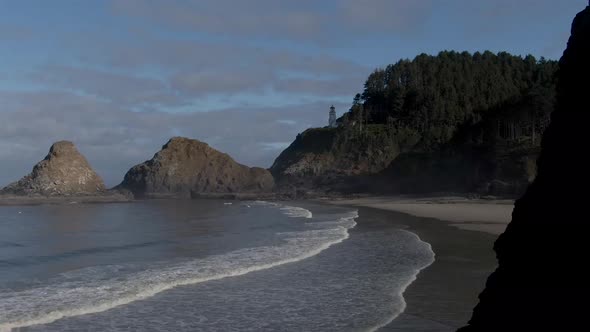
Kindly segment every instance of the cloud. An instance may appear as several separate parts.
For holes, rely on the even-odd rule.
[[[222,94],[229,94],[255,92],[260,93],[271,85],[277,79],[275,74],[268,68],[234,69],[221,67],[216,70],[212,70],[178,73],[171,78],[170,83],[172,88],[186,95],[193,96],[200,96],[213,93]]]
[[[195,110],[204,111],[220,107],[208,108],[203,101],[223,98],[226,106],[244,105],[244,99],[232,100],[236,95],[245,96],[250,102],[263,101],[271,91],[294,97],[303,93],[307,96],[326,97],[352,96],[362,88],[362,82],[371,69],[348,60],[321,53],[313,56],[295,51],[279,50],[265,50],[255,47],[236,45],[232,46],[188,41],[169,41],[147,37],[143,42],[125,46],[114,41],[104,47],[102,53],[82,57],[87,61],[77,65],[46,64],[36,67],[28,77],[33,83],[85,94],[134,110],[153,110],[196,109],[190,105],[201,105]],[[79,49],[86,49],[82,43]]]
[[[114,106],[110,102],[90,96],[56,90],[52,91],[12,92],[0,91],[0,98],[3,102],[3,120],[0,124],[0,155],[3,161],[3,171],[0,175],[0,184],[6,184],[25,175],[33,165],[44,157],[53,142],[64,139],[74,141],[80,150],[110,186],[117,184],[130,167],[152,157],[170,137],[180,135],[199,139],[224,152],[228,153],[239,162],[252,166],[269,167],[280,151],[278,142],[291,142],[298,133],[310,126],[323,126],[327,120],[326,103],[316,103],[292,106],[245,109],[227,109],[222,111],[193,113],[135,112]],[[337,104],[338,109],[346,109],[346,104]]]
[[[343,0],[341,7],[341,17],[356,30],[360,29],[364,33],[370,32],[375,33],[384,32],[388,34],[399,32],[398,33],[410,34],[422,25],[432,14],[434,0],[421,0],[417,1],[397,0],[366,0],[362,1],[354,0]]]
[[[31,75],[32,80],[38,83],[54,87],[60,87],[71,90],[80,91],[86,94],[106,99],[111,102],[121,105],[129,105],[134,106],[138,104],[151,103],[156,103],[162,105],[180,105],[182,104],[165,83],[160,80],[132,75],[117,74],[112,72],[97,70],[86,67],[75,67],[59,65],[51,65],[40,68]]]
[[[352,76],[342,77],[335,79],[284,79],[279,81],[273,86],[276,91],[294,93],[311,94],[319,92],[326,95],[341,96],[353,96],[355,91],[359,91],[364,78],[360,76]]]
[[[9,24],[0,24],[0,41],[6,41],[8,40],[15,41],[32,38],[33,34],[32,30],[26,27],[17,25]]]
[[[252,34],[265,37],[278,36],[299,39],[309,37],[320,31],[323,17],[310,10],[305,10],[310,6],[310,1],[301,1],[296,7],[269,0],[241,1],[219,0],[214,2],[198,1],[191,2],[183,1],[163,1],[133,0],[131,1],[114,1],[112,6],[115,13],[146,19],[151,21],[176,27],[223,35],[253,36]]]
[[[303,0],[292,2],[265,0],[242,1],[220,0],[212,2],[206,1],[144,0],[130,0],[128,1],[113,1],[112,8],[114,13],[166,25],[172,28],[190,30],[220,36],[246,37],[252,39],[265,39],[277,37],[301,42],[325,45],[341,45],[369,33],[378,34],[399,32],[410,33],[420,27],[422,22],[431,14],[433,0],[410,1],[402,0],[369,0],[363,1],[349,0],[339,1],[335,0],[317,1]]]
[[[317,96],[328,96],[335,92],[335,96],[353,94],[361,87],[365,77],[372,68],[344,58],[332,52],[283,47],[253,45],[231,41],[196,40],[181,33],[169,35],[143,31],[135,31],[131,34],[123,32],[119,35],[111,35],[97,31],[89,35],[85,29],[76,37],[67,39],[68,54],[75,55],[75,59],[52,57],[52,61],[34,67],[28,78],[36,85],[46,85],[84,93],[139,109],[156,109],[163,105],[165,109],[189,107],[197,99],[208,99],[213,94],[232,96],[239,93],[252,95],[252,99],[261,99],[270,91],[279,91],[285,94],[299,94],[303,88],[290,79],[306,78],[320,81],[311,83],[319,88],[328,87],[328,91],[307,89],[306,94]],[[344,84],[340,82],[357,80],[354,92],[350,89],[352,83]],[[332,80],[334,84],[320,84],[327,79]],[[343,87],[341,91],[335,91],[335,87]]]

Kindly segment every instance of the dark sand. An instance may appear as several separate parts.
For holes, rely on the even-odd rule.
[[[467,323],[478,300],[479,293],[483,290],[487,277],[496,267],[497,262],[492,247],[497,235],[476,231],[463,230],[450,226],[448,222],[429,218],[420,218],[393,211],[386,211],[363,207],[358,207],[360,216],[357,222],[374,227],[384,227],[391,226],[403,228],[415,233],[424,241],[430,243],[436,255],[435,262],[418,274],[417,278],[403,294],[407,304],[406,310],[390,324],[378,331],[454,331]]]

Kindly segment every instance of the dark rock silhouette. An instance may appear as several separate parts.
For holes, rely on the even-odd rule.
[[[590,6],[577,15],[574,20],[568,46],[561,59],[558,77],[557,106],[552,115],[552,121],[543,138],[542,149],[538,162],[538,175],[523,197],[516,202],[512,221],[508,226],[506,232],[499,237],[494,246],[499,264],[498,268],[489,278],[468,326],[460,329],[461,332],[482,331],[574,331],[587,329],[588,322],[587,311],[590,292],[590,275],[586,266],[590,252],[587,241],[590,229],[586,208],[589,184],[584,152],[587,148],[588,138],[587,129],[590,107]]]
[[[126,174],[122,183],[114,189],[123,191],[128,190],[136,197],[164,197],[171,196],[188,197],[204,193],[225,193],[270,192],[274,185],[274,180],[269,171],[256,167],[250,168],[234,161],[229,155],[220,152],[197,140],[180,137],[174,137],[168,141],[152,159],[131,168]]]
[[[538,156],[533,149],[508,152],[457,146],[453,146],[441,151],[424,153],[406,153],[401,155],[384,170],[371,179],[373,184],[372,191],[386,194],[395,193],[426,194],[436,192],[475,193],[483,196],[489,195],[518,198],[522,195],[530,183],[534,180],[536,173],[536,160]]]
[[[73,143],[68,141],[61,141],[53,144],[50,149],[49,153],[44,159],[34,166],[32,172],[18,181],[13,183],[1,190],[0,194],[25,195],[42,195],[46,196],[83,195],[102,193],[106,191],[103,181],[91,167],[85,157],[78,151]]]

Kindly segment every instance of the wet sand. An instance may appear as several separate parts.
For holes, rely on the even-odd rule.
[[[403,294],[407,304],[406,310],[390,324],[378,331],[454,331],[458,328],[465,325],[471,316],[473,308],[477,303],[479,294],[484,287],[487,277],[496,267],[497,262],[492,247],[497,235],[486,231],[485,227],[475,231],[458,229],[454,223],[431,218],[418,217],[399,212],[374,208],[358,207],[360,218],[356,221],[377,227],[390,226],[403,228],[415,233],[424,241],[430,243],[437,257],[433,264],[420,272],[416,279]],[[499,228],[492,230],[496,233]]]

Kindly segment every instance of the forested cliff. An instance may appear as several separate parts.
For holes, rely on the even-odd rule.
[[[403,60],[373,72],[366,81],[364,91],[354,97],[350,110],[337,120],[340,127],[310,129],[301,134],[277,159],[270,169],[281,187],[304,187],[316,190],[421,192],[442,191],[518,194],[535,176],[535,162],[542,133],[549,123],[549,115],[555,104],[555,74],[558,63],[530,56],[520,57],[503,52],[496,54],[489,52],[471,54],[445,51],[433,56],[422,54],[411,60]],[[445,181],[435,181],[443,176]]]

